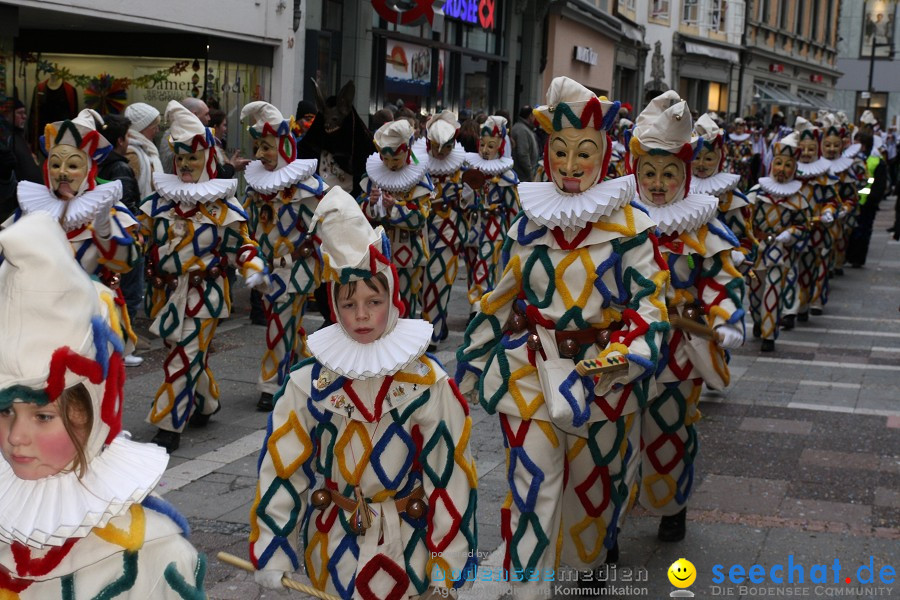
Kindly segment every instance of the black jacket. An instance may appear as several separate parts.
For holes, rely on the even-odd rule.
[[[112,150],[100,166],[97,174],[98,178],[110,181],[117,180],[121,181],[123,190],[122,201],[131,212],[136,215],[138,211],[141,201],[139,188],[133,170],[129,165],[126,158]]]
[[[24,129],[16,129],[11,141],[13,152],[16,158],[16,168],[15,166],[16,177],[18,181],[30,181],[39,184],[44,184],[42,168],[36,163],[27,141]]]

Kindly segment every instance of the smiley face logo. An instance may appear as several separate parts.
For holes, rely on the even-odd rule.
[[[681,588],[686,588],[692,585],[696,578],[697,573],[696,569],[692,563],[684,558],[680,558],[669,567],[667,574],[670,582],[674,587]]]

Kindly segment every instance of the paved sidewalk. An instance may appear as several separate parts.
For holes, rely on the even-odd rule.
[[[759,342],[752,339],[732,357],[732,386],[723,394],[706,394],[701,404],[700,445],[694,492],[688,512],[688,537],[679,544],[661,544],[655,537],[657,519],[637,508],[628,519],[620,538],[621,556],[606,593],[588,592],[580,597],[629,597],[666,598],[674,590],[665,574],[671,563],[682,556],[693,562],[699,574],[690,589],[701,599],[723,594],[736,598],[783,594],[814,596],[875,595],[900,598],[900,582],[877,585],[879,570],[886,565],[900,570],[900,249],[884,232],[894,208],[885,206],[878,218],[867,267],[832,280],[831,297],[825,314],[782,334],[774,354],[759,354]],[[192,542],[210,555],[207,585],[210,599],[251,600],[279,595],[260,591],[249,575],[220,564],[212,557],[219,549],[247,556],[248,516],[255,485],[255,466],[267,415],[255,412],[257,375],[265,328],[249,325],[246,288],[236,291],[237,313],[220,325],[211,364],[221,390],[224,408],[205,429],[188,429],[158,490],[188,517],[193,528]],[[497,420],[475,407],[471,442],[479,473],[479,547],[485,569],[502,564],[498,509],[506,494],[504,453]],[[159,382],[165,352],[159,340],[152,340],[143,366],[127,370],[126,428],[139,440],[149,440],[155,429],[143,421]],[[451,373],[468,312],[460,280],[454,290],[450,338],[439,347],[439,357]],[[790,562],[804,568],[804,581],[778,584],[769,577],[771,566]],[[765,570],[765,583],[732,583],[727,579],[732,565],[741,565],[746,573],[756,563]],[[478,582],[460,597],[489,600],[504,596],[506,584]],[[876,583],[861,584],[856,570],[871,559]],[[814,564],[827,565],[828,583],[814,584]],[[573,596],[571,584],[558,584],[557,597]],[[725,581],[714,585],[713,566],[720,565]],[[835,559],[841,566],[838,582],[833,582]],[[319,323],[310,316],[310,331]]]

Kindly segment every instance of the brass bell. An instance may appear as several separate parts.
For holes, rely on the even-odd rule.
[[[510,328],[512,332],[520,332],[526,329],[528,322],[526,317],[518,313],[514,313],[510,319]]]
[[[365,527],[363,527],[360,516],[357,512],[353,512],[350,516],[348,520],[348,524],[350,531],[356,535],[363,535],[366,531]]]
[[[533,351],[537,351],[541,349],[541,344],[539,336],[535,333],[531,333],[527,339],[526,344],[529,349]]]
[[[331,492],[325,488],[314,491],[311,497],[311,503],[313,507],[319,510],[325,510],[332,502]]]
[[[118,288],[122,279],[118,273],[112,273],[107,284],[108,287],[114,290]]]
[[[192,287],[200,287],[203,281],[203,277],[198,273],[194,273],[190,275],[189,282]]]
[[[207,270],[209,280],[210,279],[218,279],[221,274],[221,270],[219,266],[214,266]]]
[[[428,507],[424,501],[420,499],[413,499],[407,503],[405,512],[412,518],[419,519],[425,516]]]
[[[165,283],[161,276],[153,276],[151,282],[152,282],[152,286],[156,289],[161,289],[165,287]]]
[[[172,277],[166,282],[166,286],[171,290],[173,291],[177,288],[178,284],[177,278],[176,277]]]
[[[579,344],[573,339],[569,338],[562,341],[559,345],[559,353],[562,358],[573,358],[577,355],[580,348]]]
[[[605,348],[610,343],[611,337],[611,330],[605,329],[599,332],[596,339],[597,343],[601,348]]]
[[[147,279],[150,279],[154,277],[155,272],[153,267],[151,266],[147,266],[144,272]]]
[[[682,312],[682,316],[687,319],[697,321],[699,316],[700,312],[698,308],[694,306],[686,306]]]

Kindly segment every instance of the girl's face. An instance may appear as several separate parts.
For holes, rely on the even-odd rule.
[[[700,151],[697,157],[691,163],[693,175],[699,178],[706,178],[712,176],[718,172],[721,159],[721,149],[718,147],[711,149],[704,146]]]
[[[563,192],[574,193],[584,192],[593,186],[600,179],[606,147],[606,136],[604,132],[589,127],[582,129],[567,127],[551,134],[548,152],[550,174],[555,185]]]
[[[793,157],[784,155],[776,155],[773,159],[771,168],[772,170],[772,178],[779,183],[785,183],[793,179],[795,175],[797,163]]]
[[[658,206],[663,206],[672,202],[685,183],[686,173],[684,161],[671,154],[665,155],[649,155],[640,157],[637,170],[640,192],[642,199]]]
[[[267,135],[260,138],[258,142],[258,148],[254,155],[261,161],[264,168],[268,171],[274,171],[278,165],[278,151],[277,140],[274,135]]]
[[[198,183],[204,171],[206,162],[206,150],[200,149],[193,153],[177,154],[175,156],[176,171],[181,181],[188,183]]]
[[[385,330],[389,315],[390,301],[388,292],[381,284],[376,281],[377,290],[373,290],[365,282],[357,281],[352,294],[348,294],[349,287],[343,286],[339,289],[337,307],[340,320],[343,327],[350,337],[359,343],[364,344],[372,343],[381,337]]]
[[[70,145],[61,144],[54,147],[50,152],[48,159],[48,173],[51,190],[61,199],[68,200],[74,197],[87,176],[89,167],[89,161],[86,153]]]
[[[0,412],[0,450],[16,476],[24,480],[36,480],[54,475],[62,471],[72,463],[76,456],[76,447],[65,427],[55,401],[42,406],[32,403],[14,402],[10,407]]]

